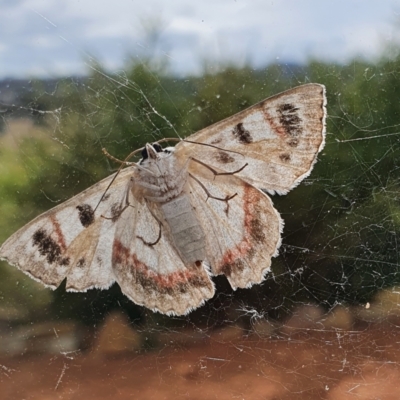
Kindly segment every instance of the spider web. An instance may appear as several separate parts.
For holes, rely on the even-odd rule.
[[[2,264],[1,311],[0,380],[5,398],[69,398],[187,398],[317,399],[394,398],[399,375],[399,279],[398,240],[399,214],[398,185],[399,133],[397,95],[399,61],[397,57],[375,64],[355,60],[349,67],[314,62],[304,67],[275,64],[257,72],[247,68],[221,67],[218,72],[205,70],[203,76],[181,79],[171,76],[165,68],[148,60],[131,63],[124,71],[112,74],[93,62],[89,77],[34,82],[15,105],[1,104],[6,113],[2,138],[2,239],[38,214],[67,199],[119,168],[101,153],[102,148],[122,159],[134,149],[165,137],[184,137],[266,97],[302,83],[317,82],[327,85],[329,115],[326,146],[311,176],[286,196],[273,196],[273,203],[286,222],[280,256],[273,260],[272,272],[260,286],[233,291],[224,277],[215,277],[216,295],[201,308],[184,317],[167,317],[135,305],[122,295],[116,284],[107,291],[93,290],[79,294],[66,293],[63,285],[53,293],[43,289],[14,269]]]

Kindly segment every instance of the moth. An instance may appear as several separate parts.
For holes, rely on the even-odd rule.
[[[225,275],[233,289],[246,288],[262,282],[271,265],[271,258],[277,256],[281,241],[282,221],[268,194],[285,194],[309,175],[324,144],[326,111],[325,86],[318,84],[306,84],[276,95],[179,141],[175,147],[161,147],[166,140],[144,145],[141,160],[104,179],[76,196],[37,217],[10,237],[0,248],[0,258],[9,262],[34,279],[55,290],[66,278],[66,290],[80,292],[93,288],[106,289],[117,281],[123,293],[135,303],[168,315],[183,315],[200,306],[214,295],[213,275]]]

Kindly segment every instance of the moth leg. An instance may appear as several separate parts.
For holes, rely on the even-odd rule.
[[[210,166],[203,162],[195,158],[193,158],[191,157],[190,159],[196,162],[210,170],[214,175],[215,178],[215,176],[224,175],[233,175],[242,171],[248,164],[249,163],[244,164],[242,167],[235,171],[229,172],[218,172]]]
[[[228,196],[228,195],[224,198],[217,197],[212,195],[204,185],[201,181],[191,174],[189,172],[189,176],[193,179],[200,185],[207,195],[207,197],[206,201],[210,198],[221,201],[227,202],[236,196],[237,196],[237,193],[233,194],[234,195]]]
[[[160,192],[160,187],[157,185],[152,184],[145,182],[135,182],[135,185],[139,186],[143,188],[148,189],[155,192]]]
[[[159,232],[158,237],[155,242],[150,242],[146,241],[143,237],[139,236],[135,236],[139,239],[142,240],[143,243],[148,246],[153,246],[157,244],[160,241],[161,237],[161,232],[162,222],[157,218],[149,207],[148,208],[148,209],[150,213],[155,219],[158,222],[159,226]],[[147,202],[146,203],[147,205]]]
[[[113,222],[117,221],[125,210],[131,205],[129,201],[129,196],[130,190],[132,186],[132,180],[131,178],[130,184],[126,186],[125,197],[125,205],[123,206],[122,207],[123,201],[121,202],[119,206],[111,208],[111,212],[112,216],[111,217],[107,217],[103,215],[101,215],[101,217],[108,220],[112,220]]]
[[[118,209],[113,209],[112,211],[113,215],[111,217],[107,217],[103,215],[100,216],[104,219],[111,220],[114,222],[116,222],[120,217],[125,210],[130,206],[132,206],[129,204],[127,204],[123,207],[120,206]]]
[[[149,189],[150,193],[145,196],[145,199],[153,202],[157,202],[164,201],[163,197],[163,193],[161,191],[159,186],[145,182],[136,182],[136,185],[142,188]]]

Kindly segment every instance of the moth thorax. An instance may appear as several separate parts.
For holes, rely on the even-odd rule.
[[[183,193],[181,195],[161,205],[164,216],[168,224],[176,247],[183,259],[187,263],[194,263],[197,261],[203,261],[206,257],[206,253],[205,236],[202,228],[198,220],[192,205],[187,194]]]

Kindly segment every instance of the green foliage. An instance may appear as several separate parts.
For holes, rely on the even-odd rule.
[[[107,175],[119,166],[102,155],[103,146],[119,159],[145,143],[166,137],[186,136],[284,89],[308,82],[320,82],[327,86],[328,108],[327,144],[311,176],[287,196],[272,198],[285,221],[285,226],[281,256],[273,262],[274,278],[250,290],[236,292],[236,298],[268,311],[275,316],[281,315],[297,301],[313,300],[329,306],[339,302],[362,302],[370,299],[377,289],[400,283],[398,245],[400,222],[398,162],[400,154],[398,129],[400,112],[400,59],[383,59],[374,65],[357,59],[347,65],[335,65],[312,61],[304,68],[273,65],[261,71],[228,67],[215,74],[206,71],[203,76],[177,80],[149,63],[134,63],[122,74],[110,75],[95,65],[89,79],[61,80],[53,92],[43,91],[38,84],[29,101],[41,106],[40,133],[22,138],[16,148],[4,147],[0,152],[1,240],[33,217],[77,193]],[[95,322],[95,309],[101,316],[109,308],[125,304],[133,318],[137,317],[139,309],[125,301],[117,287],[107,292],[91,291],[82,295],[64,294],[62,287],[54,293],[52,300],[59,317],[75,316],[77,312],[87,321]],[[27,305],[36,287],[23,280],[29,290],[18,293],[18,299],[10,294],[10,282],[22,280],[19,272],[3,267],[0,271],[0,302]],[[31,309],[37,311],[44,303],[32,303]],[[218,279],[218,284],[227,294],[228,290]]]

